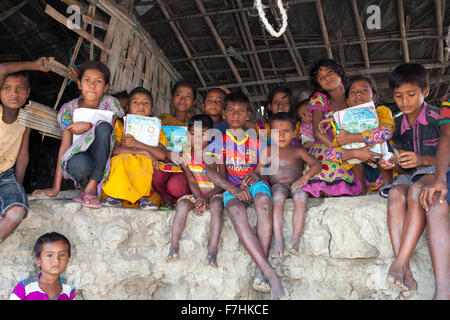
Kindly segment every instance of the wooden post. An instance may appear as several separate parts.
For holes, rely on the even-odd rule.
[[[361,41],[361,48],[363,55],[365,68],[368,69],[370,68],[370,64],[369,60],[368,49],[365,35],[358,8],[357,4],[357,0],[351,0],[352,8],[353,10],[356,27],[357,27],[358,35]]]
[[[403,0],[397,0],[397,6],[399,21],[401,36],[403,40],[402,39],[403,54],[404,62],[408,62],[410,61],[409,54],[408,42],[406,38],[407,37],[406,30],[404,13],[404,9]]]
[[[316,9],[319,20],[319,22],[321,29],[325,45],[326,45],[327,55],[329,59],[333,59],[333,56],[330,44],[329,37],[324,17],[322,3],[321,5],[321,0],[315,0]]]

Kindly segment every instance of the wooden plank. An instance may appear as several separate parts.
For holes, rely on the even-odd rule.
[[[24,0],[17,5],[9,9],[5,12],[1,14],[0,15],[0,22],[1,22],[11,16],[23,7],[24,5],[28,3],[28,1]]]

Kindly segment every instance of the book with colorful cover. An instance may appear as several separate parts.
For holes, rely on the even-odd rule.
[[[73,123],[78,122],[89,122],[95,125],[100,121],[105,121],[111,124],[113,118],[114,112],[110,110],[103,110],[87,108],[78,108],[73,111]],[[81,135],[73,134],[73,142],[75,142]]]
[[[166,149],[177,152],[182,152],[183,150],[183,146],[190,143],[189,142],[187,128],[188,127],[180,126],[167,126],[163,125],[162,128],[165,134],[167,141]]]
[[[161,127],[161,120],[156,117],[149,117],[137,115],[129,114],[123,118],[124,122],[124,134],[129,134],[133,136],[136,140],[149,146],[153,146],[154,147],[158,146],[160,137]]]
[[[337,134],[340,130],[344,130],[350,133],[360,133],[373,130],[379,127],[379,121],[375,106],[373,102],[370,102],[356,106],[348,108],[334,113],[335,129]],[[374,145],[370,150],[375,153],[384,154],[388,151],[386,142]],[[347,144],[342,147],[345,149],[355,149],[365,147],[365,143],[355,143]],[[347,161],[350,163],[358,163],[361,161],[354,159]]]

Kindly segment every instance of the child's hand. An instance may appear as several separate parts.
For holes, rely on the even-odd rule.
[[[247,189],[254,184],[259,181],[260,181],[260,177],[256,174],[254,173],[250,173],[244,177],[243,182],[240,188]]]
[[[306,176],[303,176],[298,179],[298,180],[293,183],[291,187],[291,191],[294,192],[300,189],[307,184],[309,180]]]
[[[187,155],[181,152],[169,151],[168,154],[167,154],[171,162],[172,162],[177,165],[182,165],[187,166],[190,164],[191,160]]]
[[[378,164],[380,165],[381,169],[387,170],[391,170],[395,168],[396,165],[395,162],[387,161],[381,158],[380,157]]]
[[[308,150],[312,148],[313,144],[313,142],[305,142],[307,143],[303,143],[302,146],[304,149]]]
[[[378,157],[381,158],[381,154],[370,151],[370,149],[374,146],[367,146],[362,148],[356,149],[352,149],[353,154],[355,158],[360,160],[363,162],[367,163],[372,162],[370,163],[374,163],[378,160],[374,157]]]
[[[431,183],[433,184],[427,185],[423,188],[419,197],[420,202],[423,208],[427,211],[428,211],[430,207],[434,206],[433,198],[434,198],[435,193],[440,193],[439,199],[439,203],[443,204],[445,200],[446,202],[446,196],[448,192],[447,186],[444,180],[440,179]]]
[[[194,206],[195,204],[194,213],[198,216],[204,215],[203,214],[206,210],[207,212],[208,207],[207,203],[208,203],[207,199],[203,196],[199,196],[201,197],[195,198]]]
[[[241,201],[247,201],[251,202],[251,196],[248,190],[243,189],[235,186],[233,186],[229,191],[230,193]]]
[[[327,118],[321,121],[320,122],[318,126],[319,132],[323,134],[327,134],[327,131],[330,129],[331,125],[332,127],[331,122],[335,120],[332,118]]]
[[[123,146],[131,148],[138,148],[139,146],[138,141],[134,138],[135,137],[129,134],[127,134],[123,136],[121,143]]]
[[[36,70],[39,71],[43,72],[47,72],[51,70],[49,63],[50,58],[46,57],[41,57],[37,59],[34,62],[36,66]]]
[[[145,156],[151,159],[154,170],[156,170],[158,167],[158,160],[146,150],[140,149],[137,152],[137,154],[140,154]]]
[[[339,133],[336,134],[336,138],[339,143],[341,146],[355,142],[355,141],[352,136],[352,134],[344,130],[340,130]]]
[[[78,135],[82,134],[87,131],[91,129],[93,125],[89,122],[79,121],[81,122],[75,122],[68,126],[67,129],[68,130],[73,134],[77,134]]]
[[[399,153],[399,164],[402,168],[406,169],[415,168],[423,165],[423,161],[421,156],[413,152],[400,150]]]
[[[40,189],[36,190],[33,192],[31,193],[34,195],[42,194],[42,195],[50,197],[54,197],[58,195],[59,194],[59,190],[55,188],[50,188],[46,189]]]

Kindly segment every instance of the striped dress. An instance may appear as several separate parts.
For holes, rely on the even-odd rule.
[[[48,296],[39,286],[38,280],[41,274],[40,272],[37,276],[24,280],[20,281],[13,290],[10,296],[10,300],[49,300]],[[66,281],[59,276],[62,286],[62,290],[53,300],[72,300],[76,297],[76,292],[73,284]]]

